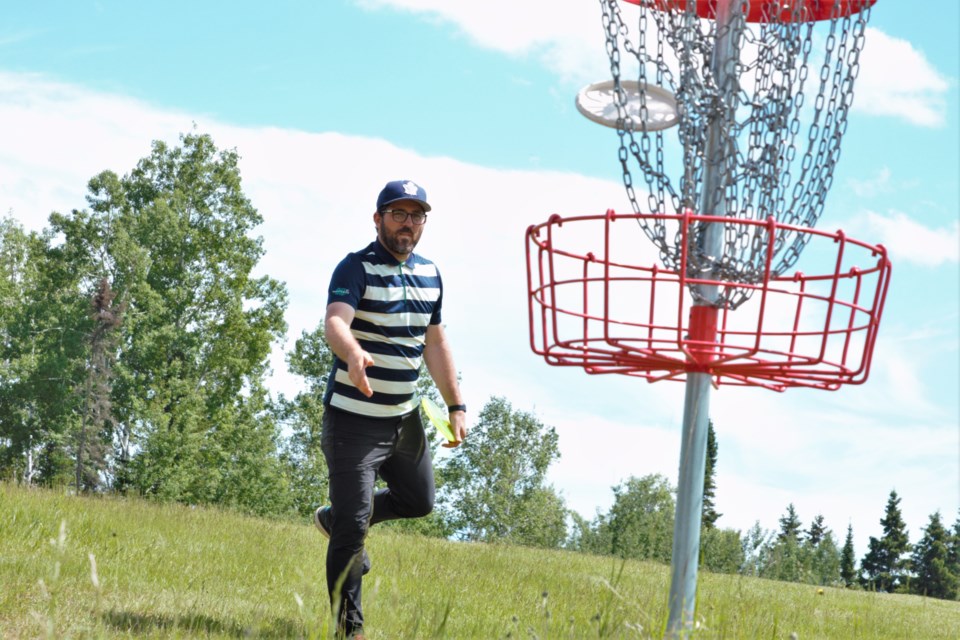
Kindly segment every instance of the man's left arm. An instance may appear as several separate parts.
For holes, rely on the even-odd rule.
[[[451,349],[442,326],[438,324],[432,324],[427,327],[423,357],[428,370],[444,401],[448,406],[464,404],[460,391]],[[467,435],[465,411],[451,411],[449,417],[452,429],[456,441],[442,445],[449,448],[459,446]]]

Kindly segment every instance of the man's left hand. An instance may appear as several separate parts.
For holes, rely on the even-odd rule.
[[[453,433],[456,439],[455,441],[443,443],[442,446],[446,448],[453,448],[459,446],[464,440],[467,434],[466,415],[465,411],[454,411],[449,414],[450,426]]]

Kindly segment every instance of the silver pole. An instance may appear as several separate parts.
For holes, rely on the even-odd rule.
[[[682,638],[693,628],[699,552],[701,517],[709,411],[709,403],[711,379],[710,374],[694,373],[687,376],[686,387],[677,500],[672,556],[672,572],[670,594],[670,608],[667,631],[667,638]]]
[[[688,373],[686,384],[673,545],[667,638],[685,638],[694,627],[698,567],[711,381],[709,373]],[[727,149],[731,141],[723,139],[729,130],[721,120],[725,113],[718,113],[709,124],[700,212],[705,215],[725,215],[723,189],[726,177]],[[740,2],[733,0],[716,0],[716,41],[712,69],[724,105],[729,107],[729,100],[735,99],[735,93],[726,91],[734,86],[736,78],[732,78],[736,39],[732,30]],[[722,257],[723,224],[712,223],[706,229],[699,250],[708,260],[712,257],[718,260]],[[710,305],[718,296],[718,286],[700,286],[701,299],[694,305]]]

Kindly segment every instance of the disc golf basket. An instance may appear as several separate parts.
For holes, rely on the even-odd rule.
[[[531,348],[551,365],[583,367],[590,374],[620,373],[648,380],[684,380],[686,387],[667,635],[684,636],[693,626],[710,386],[755,385],[780,391],[796,386],[829,390],[866,381],[892,268],[884,248],[814,228],[824,209],[847,124],[871,0],[628,0],[639,21],[632,37],[617,0],[600,0],[612,78],[583,88],[576,102],[584,116],[617,130],[621,173],[632,211],[562,217],[559,213],[527,230],[528,292]],[[627,57],[636,68],[634,77],[623,79],[621,63]],[[806,271],[792,271],[803,251],[810,257]]]

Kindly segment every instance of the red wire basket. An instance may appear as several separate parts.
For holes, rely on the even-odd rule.
[[[793,386],[834,390],[843,384],[861,384],[867,379],[892,267],[883,245],[872,246],[846,237],[842,231],[830,233],[780,223],[700,215],[618,214],[611,210],[602,216],[552,217],[545,223],[528,227],[526,237],[531,348],[551,365],[583,367],[590,374],[616,373],[641,377],[651,382],[666,379],[683,381],[690,372],[708,373],[716,384],[752,385],[781,391]],[[619,242],[641,223],[655,220],[674,225],[685,249],[692,224],[716,223],[765,247],[762,271],[740,281],[688,276],[687,250],[683,249],[677,270],[630,265],[621,255],[638,253],[636,242]],[[804,258],[811,257],[824,273],[783,275],[771,273],[776,235],[786,232],[802,235],[805,241]],[[748,293],[749,300],[735,310],[695,304],[686,289],[693,286],[735,287]],[[583,246],[603,246],[603,254],[581,250]]]

